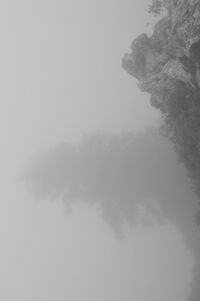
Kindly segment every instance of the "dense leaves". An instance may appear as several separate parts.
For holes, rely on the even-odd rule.
[[[163,2],[160,0],[153,0],[151,6],[150,4],[148,12],[154,15],[155,17],[161,14],[163,10]]]
[[[192,84],[188,84],[182,80],[182,77],[176,78],[166,78],[164,82],[160,81],[156,91],[152,93],[153,89],[149,89],[151,96],[151,104],[157,109],[159,109],[163,117],[163,124],[160,130],[161,134],[168,138],[172,144],[179,160],[185,165],[193,189],[199,198],[200,196],[200,87],[199,78],[200,54],[200,44],[195,36],[197,42],[193,42],[188,51],[174,51],[174,58],[182,64],[185,77],[191,75]],[[154,35],[158,32],[167,32],[165,29],[166,25],[163,22],[166,18],[163,13],[167,16],[167,20],[171,20],[171,27],[167,34],[168,47],[180,49],[185,47],[184,43],[180,44],[180,32],[182,32],[182,38],[199,30],[199,23],[193,23],[192,15],[200,2],[195,0],[193,6],[188,7],[188,1],[184,0],[152,0],[149,11],[155,17],[160,15],[160,19],[157,23],[161,22],[165,26],[161,30],[155,26]],[[181,25],[183,21],[188,25],[184,28],[177,30],[177,24]],[[197,211],[197,220],[200,224],[200,213]],[[187,33],[187,29],[192,31]],[[190,23],[195,26],[189,26]],[[170,56],[173,56],[173,52]]]
[[[178,0],[152,0],[151,4],[149,6],[148,12],[152,14],[153,14],[154,17],[168,13],[170,13],[174,6],[175,8],[178,3]]]

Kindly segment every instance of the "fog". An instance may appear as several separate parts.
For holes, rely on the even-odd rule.
[[[139,33],[150,30],[146,27],[149,17],[147,13],[148,1],[107,1],[87,0],[81,1],[9,0],[2,0],[0,6],[1,60],[1,91],[0,129],[1,137],[1,191],[1,205],[0,298],[5,301],[18,300],[75,300],[103,300],[107,301],[134,300],[144,301],[187,300],[191,292],[198,292],[198,277],[199,231],[195,228],[193,218],[197,202],[196,198],[192,193],[183,167],[179,165],[169,144],[157,134],[161,116],[149,105],[148,95],[140,92],[134,79],[129,77],[121,68],[121,59],[131,42]]]
[[[195,223],[195,215],[199,206],[197,196],[192,192],[191,185],[183,165],[179,163],[175,153],[167,140],[159,135],[158,129],[152,128],[140,134],[125,133],[118,135],[100,131],[87,136],[78,144],[64,144],[56,148],[52,149],[33,159],[31,165],[22,177],[27,183],[31,192],[37,199],[62,200],[67,214],[73,214],[74,206],[82,203],[95,208],[97,212],[113,231],[118,239],[125,239],[127,226],[135,228],[139,226],[147,231],[168,225],[175,225],[182,234],[187,247],[192,253],[196,259],[195,275],[193,293],[199,294],[198,278],[199,270],[198,262],[200,246],[199,241],[200,235],[199,228]],[[166,273],[166,265],[162,272]],[[177,248],[174,244],[173,249]]]

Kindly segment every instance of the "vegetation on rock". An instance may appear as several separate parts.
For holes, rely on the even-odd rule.
[[[160,15],[159,21],[155,24],[152,36],[148,36],[143,33],[132,42],[131,49],[131,53],[125,54],[122,61],[122,66],[127,72],[138,80],[140,89],[149,93],[152,106],[160,110],[163,117],[163,124],[161,128],[161,133],[167,137],[173,144],[174,148],[178,155],[180,161],[184,163],[186,167],[194,189],[198,196],[200,196],[200,0],[153,0],[149,8],[149,12],[156,16]],[[198,222],[200,223],[199,215],[198,213]]]

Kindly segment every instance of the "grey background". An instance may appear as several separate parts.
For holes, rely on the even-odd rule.
[[[24,184],[18,181],[18,176],[28,165],[34,155],[65,142],[78,142],[84,134],[101,128],[118,134],[124,131],[131,131],[139,134],[147,129],[160,123],[160,115],[150,107],[147,95],[140,92],[135,82],[121,69],[121,58],[135,36],[144,31],[149,18],[146,9],[148,1],[118,0],[46,1],[42,0],[24,1],[2,0],[0,4],[0,28],[1,44],[0,75],[1,79],[0,100],[1,167],[0,174],[1,183],[0,196],[0,238],[1,242],[0,255],[0,298],[5,301],[18,300],[31,300],[109,301],[133,300],[144,301],[186,300],[190,287],[195,261],[194,255],[179,226],[169,220],[161,225],[154,223],[152,227],[126,225],[125,237],[120,241],[100,216],[98,208],[77,203],[71,215],[66,218],[65,209],[61,200],[50,202],[46,199],[38,203]]]

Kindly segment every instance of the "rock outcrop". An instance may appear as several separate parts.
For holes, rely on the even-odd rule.
[[[191,185],[196,193],[198,199],[200,199],[200,0],[160,0],[159,3],[163,4],[166,14],[156,23],[152,36],[142,34],[133,41],[131,47],[131,52],[123,56],[122,65],[127,72],[138,80],[138,85],[141,90],[150,94],[150,101],[152,106],[160,110],[164,118],[162,132],[172,143],[180,161],[185,165],[188,175],[191,181]],[[198,240],[195,258],[196,258],[196,265],[194,271],[194,279],[191,286],[191,291],[190,300],[195,301],[200,300],[200,291],[199,287],[200,279],[200,249]],[[195,220],[200,227],[200,208]]]
[[[122,66],[129,74],[137,79],[140,89],[147,92],[151,95],[151,102],[154,107],[158,108],[162,111],[165,111],[166,102],[180,94],[180,88],[185,91],[183,97],[186,101],[195,95],[199,98],[200,82],[200,0],[170,0],[164,2],[168,4],[166,15],[159,20],[155,26],[153,33],[150,37],[143,33],[132,42],[131,47],[131,52],[124,55],[122,62]]]

